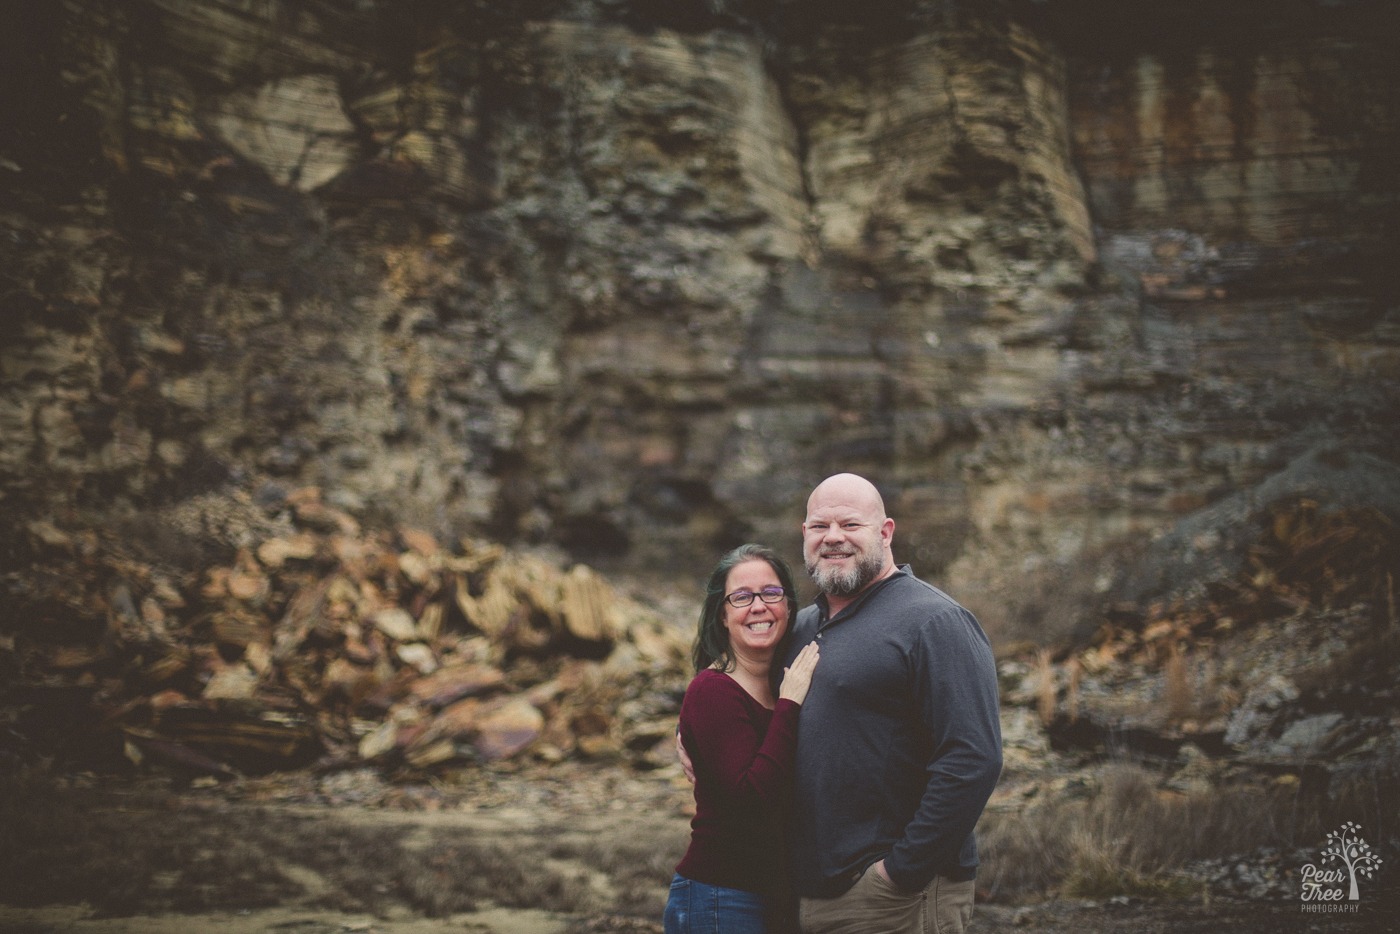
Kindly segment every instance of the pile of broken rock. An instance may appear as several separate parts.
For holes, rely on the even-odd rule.
[[[388,773],[520,759],[615,761],[642,767],[674,760],[666,750],[686,676],[687,635],[674,623],[627,598],[585,565],[564,568],[543,558],[467,539],[450,548],[416,528],[371,533],[309,489],[288,496],[290,523],[237,549],[233,560],[185,573],[137,558],[110,534],[61,530],[47,521],[28,525],[34,563],[6,580],[15,611],[0,638],[0,662],[10,684],[0,696],[0,757],[54,757],[91,767],[158,762],[193,775],[232,776],[306,767],[373,766]]]

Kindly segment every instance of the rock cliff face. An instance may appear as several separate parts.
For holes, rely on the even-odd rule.
[[[514,3],[352,0],[65,0],[10,14],[3,80],[11,88],[0,146],[0,315],[0,510],[9,522],[121,525],[188,560],[191,542],[239,539],[225,505],[243,496],[270,513],[307,484],[361,518],[552,546],[611,571],[699,578],[720,549],[753,538],[796,551],[796,527],[809,486],[835,470],[859,470],[881,483],[898,526],[897,557],[960,596],[1002,635],[1062,630],[1115,596],[1117,577],[1142,581],[1141,546],[1278,475],[1303,478],[1286,492],[1326,500],[1358,470],[1379,490],[1397,489],[1400,329],[1395,255],[1400,111],[1396,18],[1382,3],[1231,4],[1231,19],[1198,2],[815,3],[522,0]],[[9,537],[7,561],[25,557],[25,537]]]

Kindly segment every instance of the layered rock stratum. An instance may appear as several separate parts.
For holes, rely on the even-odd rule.
[[[177,561],[228,560],[243,541],[212,503],[243,494],[273,511],[307,486],[362,521],[548,548],[607,571],[693,583],[722,548],[753,538],[796,552],[796,524],[810,485],[834,470],[859,470],[879,482],[898,524],[897,556],[971,604],[998,637],[1046,637],[1095,626],[1104,606],[1190,588],[1180,563],[1236,561],[1244,540],[1197,528],[1232,502],[1238,529],[1281,495],[1349,507],[1359,491],[1391,517],[1400,511],[1396,437],[1400,335],[1395,266],[1400,72],[1393,9],[1380,3],[939,2],[814,3],[527,0],[512,3],[349,0],[65,0],[10,12],[1,162],[0,510],[8,523],[115,529]],[[3,545],[11,567],[32,559],[38,544],[21,532]]]

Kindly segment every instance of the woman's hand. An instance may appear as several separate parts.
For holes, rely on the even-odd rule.
[[[787,698],[801,705],[807,694],[813,672],[819,660],[819,650],[816,642],[810,642],[797,655],[790,666],[785,669],[778,695],[780,699]]]
[[[677,755],[681,767],[686,778],[691,785],[696,784],[696,776],[693,761],[686,750],[678,727],[676,731],[675,740]]]

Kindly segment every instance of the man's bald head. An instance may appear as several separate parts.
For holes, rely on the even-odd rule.
[[[882,497],[871,482],[855,474],[844,473],[829,477],[818,485],[809,496],[807,514],[803,524],[804,559],[808,573],[829,599],[833,608],[848,601],[870,584],[895,572],[891,546],[895,522],[886,516]]]
[[[814,506],[843,505],[854,508],[869,516],[882,520],[887,516],[882,498],[874,484],[863,477],[852,473],[841,473],[829,477],[818,484],[809,497],[807,510],[809,515],[813,512]]]

